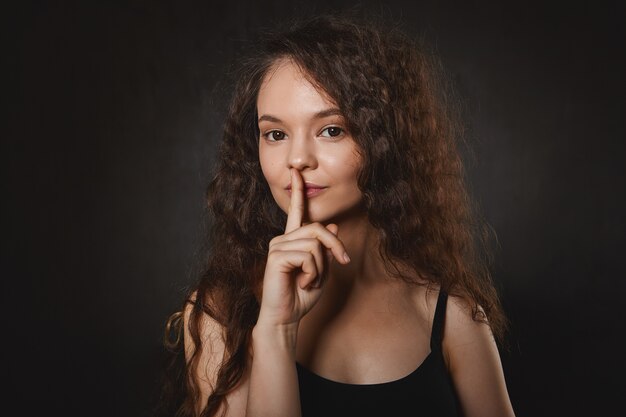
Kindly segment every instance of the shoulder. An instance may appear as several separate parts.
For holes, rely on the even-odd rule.
[[[204,408],[211,393],[215,390],[218,373],[224,358],[225,346],[223,335],[223,329],[219,322],[202,311],[198,314],[194,315],[194,308],[197,302],[197,292],[194,292],[188,299],[184,309],[184,350],[189,374],[195,386],[191,391],[198,393],[196,408],[197,415]]]
[[[450,371],[453,372],[460,365],[459,362],[466,355],[472,352],[478,353],[481,351],[491,351],[495,344],[495,340],[482,307],[478,304],[475,308],[478,310],[478,315],[484,317],[483,321],[474,320],[473,315],[473,307],[470,301],[464,298],[457,296],[448,295],[445,316],[445,324],[442,344],[442,348]]]
[[[473,320],[473,306],[471,302],[461,297],[448,296],[445,321],[444,334],[442,344],[443,355],[463,409],[465,416],[514,416],[506,386],[501,361],[496,342],[483,310],[480,305],[476,306],[479,316],[485,317],[484,321]]]
[[[209,384],[212,388],[216,379],[218,367],[221,363],[223,359],[225,350],[224,335],[224,330],[217,320],[202,312],[192,320],[192,315],[197,299],[197,294],[195,291],[189,298],[185,306],[183,318],[184,328],[184,337],[185,355],[188,363],[194,358],[199,357],[199,362],[198,371],[196,375],[198,382]]]
[[[184,310],[184,333],[185,355],[193,379],[198,389],[199,394],[198,403],[199,412],[206,404],[209,396],[215,389],[219,371],[227,356],[225,341],[225,328],[214,318],[204,312],[200,314],[195,324],[192,320],[192,315],[197,299],[197,294],[195,291],[189,298]],[[248,380],[246,375],[235,389],[225,396],[228,404],[226,410],[226,417],[244,415],[247,401]],[[224,411],[224,403],[219,409]]]
[[[204,342],[215,342],[211,344],[214,350],[219,349],[221,345],[223,349],[224,330],[223,326],[214,318],[203,312],[197,317],[198,325],[198,329],[197,333],[190,327],[191,323],[191,316],[197,301],[197,291],[194,291],[188,299],[184,309],[183,320],[184,318],[184,331],[186,351],[187,353],[188,348],[195,348],[194,335],[197,334],[204,345]],[[198,346],[202,349],[205,346]]]

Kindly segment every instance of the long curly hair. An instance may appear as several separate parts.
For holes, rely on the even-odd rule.
[[[332,97],[342,112],[364,160],[357,179],[369,219],[380,235],[379,251],[388,271],[397,278],[418,284],[400,270],[413,270],[431,286],[439,286],[450,294],[462,297],[471,305],[474,320],[488,323],[497,341],[501,341],[506,327],[506,319],[490,275],[489,227],[478,215],[466,189],[460,148],[464,135],[457,104],[436,55],[421,41],[408,36],[398,27],[379,21],[366,21],[344,16],[320,15],[286,24],[281,31],[268,31],[251,49],[252,53],[240,62],[237,80],[225,122],[217,165],[206,193],[209,220],[207,258],[197,285],[191,289],[185,302],[193,304],[187,328],[196,348],[186,361],[182,361],[182,311],[174,314],[168,323],[167,332],[179,335],[168,346],[179,358],[177,375],[181,399],[176,408],[179,416],[196,415],[199,393],[197,375],[201,350],[211,348],[203,345],[200,337],[202,317],[207,314],[223,326],[226,351],[214,389],[200,415],[214,417],[228,394],[237,386],[249,364],[249,342],[259,311],[258,290],[261,284],[270,239],[283,233],[286,215],[277,205],[263,176],[258,157],[259,131],[257,121],[256,100],[263,78],[277,61],[286,58],[295,63],[315,86]]]

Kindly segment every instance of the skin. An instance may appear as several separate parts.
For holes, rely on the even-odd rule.
[[[356,181],[360,159],[356,144],[345,129],[341,115],[314,116],[321,111],[337,107],[332,99],[314,87],[290,61],[278,61],[263,82],[257,102],[259,118],[259,157],[263,173],[276,202],[288,215],[284,234],[277,236],[270,242],[263,285],[260,315],[252,334],[251,365],[238,387],[228,395],[228,416],[301,416],[296,361],[322,377],[340,382],[356,384],[374,384],[399,379],[413,371],[429,354],[430,333],[438,294],[419,286],[411,286],[388,277],[377,251],[378,237],[362,209],[362,196]],[[472,320],[469,306],[461,299],[449,297],[442,350],[465,416],[513,416],[497,348],[488,326]],[[212,348],[203,350],[200,368],[208,371],[201,375],[201,404],[205,402],[215,381],[217,369],[224,353],[222,329],[208,316],[203,324],[203,337]],[[328,187],[319,195],[307,199],[305,188],[306,180]],[[191,352],[191,339],[186,335],[185,342]],[[284,190],[291,183],[292,193]]]

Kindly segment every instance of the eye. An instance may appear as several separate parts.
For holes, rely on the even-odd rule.
[[[335,126],[331,126],[326,128],[322,131],[322,133],[327,131],[329,135],[325,135],[323,134],[320,136],[329,137],[336,137],[342,135],[343,131],[343,129],[339,127]]]
[[[277,130],[272,130],[263,134],[263,137],[270,141],[279,141],[285,138],[285,133],[281,131]]]

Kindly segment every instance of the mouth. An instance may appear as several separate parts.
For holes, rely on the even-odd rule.
[[[315,184],[310,183],[306,183],[304,189],[305,193],[308,198],[313,197],[323,192],[323,191],[329,187],[326,187]],[[289,184],[286,188],[286,190],[291,197],[291,184]]]

